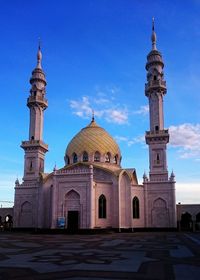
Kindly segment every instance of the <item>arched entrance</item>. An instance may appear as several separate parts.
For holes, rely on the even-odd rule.
[[[79,229],[80,225],[80,196],[76,191],[72,190],[65,195],[66,210],[67,224],[67,228],[69,232],[75,232]]]
[[[155,200],[153,204],[152,215],[152,226],[155,227],[160,227],[164,228],[169,226],[169,216],[167,207],[165,199],[159,198]]]
[[[32,204],[30,202],[26,201],[24,203],[23,202],[21,206],[20,217],[20,227],[28,228],[33,226],[32,219]]]
[[[180,222],[181,226],[181,230],[185,230],[188,231],[192,230],[192,217],[190,213],[186,212],[181,215],[181,220]]]
[[[196,230],[200,231],[200,211],[196,216]]]

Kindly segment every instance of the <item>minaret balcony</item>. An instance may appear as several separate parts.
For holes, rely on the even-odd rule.
[[[156,134],[163,135],[167,135],[168,133],[168,129],[163,129],[165,130],[160,130],[146,131],[146,135],[156,135],[154,134],[158,135]]]
[[[152,80],[145,84],[145,91],[149,91],[149,90],[161,88],[165,90],[166,92],[166,81],[158,80]]]
[[[48,145],[46,144],[41,140],[34,140],[32,139],[28,141],[22,141],[21,147],[25,150],[30,149],[38,148],[42,148],[45,152],[48,151]]]
[[[42,105],[41,106],[46,108],[48,107],[48,103],[47,99],[43,98],[45,97],[37,96],[29,96],[29,98],[27,100],[27,105],[30,106],[36,104]]]
[[[154,142],[163,142],[168,143],[169,141],[169,136],[168,129],[166,129],[162,130],[146,131],[145,137],[146,141],[147,144]]]

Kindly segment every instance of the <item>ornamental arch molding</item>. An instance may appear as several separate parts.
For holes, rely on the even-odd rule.
[[[76,191],[72,189],[73,190],[71,190],[65,194],[65,208],[67,212],[70,211],[80,211],[80,194]]]
[[[152,227],[158,227],[162,228],[169,227],[169,212],[168,210],[166,201],[162,198],[158,197],[160,198],[155,199],[153,203],[152,213],[151,214],[152,218],[151,216],[152,220]]]
[[[33,226],[33,222],[32,209],[32,204],[28,201],[26,201],[21,204],[20,219],[20,227],[28,228]]]

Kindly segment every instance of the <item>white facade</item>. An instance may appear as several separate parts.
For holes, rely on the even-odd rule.
[[[149,228],[153,227],[170,228],[176,227],[175,184],[173,173],[169,179],[167,167],[167,144],[169,140],[168,130],[164,129],[163,102],[166,91],[166,83],[163,76],[163,63],[161,54],[156,50],[156,36],[153,27],[152,36],[152,49],[147,58],[146,68],[147,72],[147,83],[145,87],[145,95],[149,98],[150,116],[150,130],[146,132],[146,142],[149,146],[149,162],[150,167],[149,178],[144,174],[144,180],[142,185],[138,184],[137,177],[135,169],[121,169],[121,154],[118,145],[107,132],[96,124],[94,117],[89,125],[81,130],[70,142],[65,153],[65,167],[48,174],[44,173],[45,159],[45,154],[48,150],[48,146],[42,141],[43,123],[43,113],[48,105],[45,95],[46,80],[41,65],[42,54],[39,48],[37,57],[38,61],[31,78],[31,89],[27,104],[30,110],[29,141],[23,141],[21,146],[25,151],[24,174],[22,185],[17,179],[15,189],[14,220],[14,227],[31,228],[53,228],[64,227],[70,230],[104,228]]]

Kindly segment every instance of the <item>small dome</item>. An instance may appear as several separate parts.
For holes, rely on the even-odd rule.
[[[80,131],[79,133],[75,135],[68,145],[65,154],[65,161],[66,165],[71,163],[88,161],[89,162],[99,162],[115,164],[120,165],[121,157],[121,153],[117,143],[115,141],[111,136],[92,119],[91,123]]]

